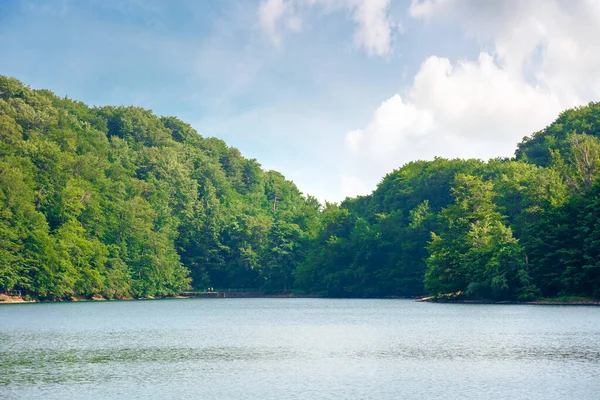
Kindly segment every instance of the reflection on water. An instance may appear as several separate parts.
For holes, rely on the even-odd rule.
[[[0,307],[0,396],[11,398],[196,398],[206,394],[214,398],[490,398],[561,398],[596,399],[600,388],[597,375],[600,370],[600,308],[424,304],[401,300],[247,299],[215,300],[196,299],[171,301],[14,305]]]

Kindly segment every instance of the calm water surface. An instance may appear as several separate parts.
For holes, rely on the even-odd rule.
[[[248,299],[191,299],[184,300],[0,305],[0,398],[17,399],[194,399],[206,397],[218,399],[600,399],[600,308],[590,307],[492,305],[459,305],[416,303],[404,300]]]

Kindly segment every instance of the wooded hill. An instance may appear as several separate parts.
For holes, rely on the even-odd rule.
[[[296,290],[333,296],[411,296],[461,292],[466,298],[528,300],[543,296],[600,296],[600,103],[563,112],[553,124],[518,144],[515,159],[413,161],[385,176],[373,194],[321,206],[315,198],[303,195],[294,184],[275,171],[264,171],[256,160],[248,159],[219,139],[201,137],[189,125],[173,117],[160,117],[138,107],[93,107],[41,90],[33,90],[15,79],[0,76],[0,291],[18,289],[29,295],[46,299],[101,295],[109,298],[175,295],[190,287],[238,287],[273,292]]]

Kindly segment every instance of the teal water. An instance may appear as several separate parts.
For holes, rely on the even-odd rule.
[[[0,399],[199,399],[599,399],[600,395],[600,307],[501,305],[461,305],[417,303],[406,300],[254,299],[185,299],[181,300],[4,305],[0,307]]]

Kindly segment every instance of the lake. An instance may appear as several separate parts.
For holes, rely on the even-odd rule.
[[[199,399],[564,399],[598,399],[600,395],[600,307],[438,304],[396,300],[268,299],[182,299],[173,300],[0,305],[0,398],[19,399]]]

